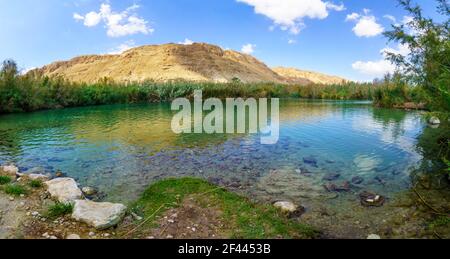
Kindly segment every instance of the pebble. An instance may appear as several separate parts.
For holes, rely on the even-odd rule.
[[[95,233],[93,232],[89,232],[88,236],[89,235],[91,237],[95,236]]]
[[[169,239],[173,239],[174,237],[171,235],[169,235],[165,238]]]
[[[367,239],[370,240],[379,240],[382,238],[378,235],[374,234],[370,234]]]
[[[66,239],[71,240],[78,240],[82,238],[78,235],[76,234],[71,234],[69,235],[68,235]]]
[[[9,197],[10,202],[11,201],[14,201],[15,200],[14,197]]]

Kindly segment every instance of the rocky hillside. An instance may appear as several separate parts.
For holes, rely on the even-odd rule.
[[[285,77],[287,80],[293,83],[296,83],[296,81],[306,79],[316,84],[340,84],[349,80],[340,77],[327,75],[321,73],[309,71],[305,71],[293,68],[276,67],[272,69],[281,76]]]
[[[172,44],[143,46],[132,49],[117,55],[101,55],[81,56],[68,61],[56,62],[37,70],[47,76],[62,76],[72,81],[85,82],[94,82],[106,77],[116,81],[125,82],[129,81],[138,82],[149,80],[164,82],[172,80],[178,80],[207,82],[229,82],[238,77],[243,82],[268,82],[285,83],[285,79],[252,56],[229,50],[225,50],[213,45],[196,43],[191,45]]]
[[[50,77],[61,76],[71,81],[92,83],[105,78],[111,79],[118,82],[141,82],[147,80],[162,82],[178,80],[198,82],[229,82],[236,78],[245,83],[272,82],[277,83],[306,85],[314,83],[341,83],[344,79],[313,72],[307,72],[294,69],[279,68],[271,69],[263,63],[252,56],[230,50],[224,50],[217,46],[203,43],[195,43],[191,45],[174,44],[150,45],[134,48],[117,55],[92,55],[76,57],[71,60],[56,62],[33,71]]]

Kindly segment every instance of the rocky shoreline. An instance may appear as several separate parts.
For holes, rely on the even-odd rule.
[[[17,233],[19,228],[23,228],[24,235],[28,238],[38,238],[57,239],[61,238],[72,239],[77,239],[81,238],[79,233],[68,233],[64,235],[47,232],[41,234],[35,229],[47,229],[70,226],[83,232],[87,232],[87,238],[98,238],[96,232],[103,232],[117,226],[124,218],[127,212],[127,207],[122,204],[117,204],[105,202],[96,202],[85,198],[93,195],[96,192],[94,188],[88,187],[80,188],[74,179],[65,177],[59,177],[53,178],[49,175],[39,174],[22,174],[16,166],[9,165],[0,167],[0,175],[11,178],[11,186],[18,186],[18,184],[42,183],[42,187],[25,194],[11,194],[7,199],[12,207],[3,205],[3,207],[7,207],[5,211],[1,210],[2,219],[6,213],[17,216],[17,225],[5,227],[11,233],[0,236],[8,239],[12,235],[22,235]],[[50,222],[50,217],[43,216],[42,210],[52,204],[60,204],[69,206],[73,210],[70,214]],[[99,237],[109,237],[113,234],[104,233]]]

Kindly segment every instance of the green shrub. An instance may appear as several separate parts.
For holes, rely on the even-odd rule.
[[[29,183],[30,187],[35,188],[42,188],[43,186],[43,184],[41,180],[31,180]]]
[[[15,184],[7,184],[4,188],[5,193],[11,195],[18,196],[27,194],[27,189],[26,191],[25,187]]]
[[[0,185],[3,185],[8,184],[12,181],[11,177],[7,176],[0,176]]]
[[[65,215],[70,214],[73,212],[73,205],[69,203],[57,203],[53,205],[51,205],[48,209],[48,217],[53,218],[57,218]]]

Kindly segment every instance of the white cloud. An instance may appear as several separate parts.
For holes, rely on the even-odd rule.
[[[365,61],[358,61],[352,64],[352,68],[357,71],[365,75],[371,76],[375,78],[376,77],[381,77],[389,73],[393,74],[396,70],[398,68],[387,59],[387,53],[399,54],[405,56],[407,56],[410,52],[409,46],[402,44],[398,44],[396,49],[392,48],[385,48],[380,51],[382,57],[380,60],[363,62]]]
[[[186,45],[191,45],[195,42],[187,38],[182,42],[177,43],[179,44]]]
[[[328,9],[336,11],[342,11],[346,10],[346,8],[342,2],[340,5],[333,4],[335,3],[327,2],[326,5]]]
[[[129,7],[124,11],[120,12],[113,12],[110,4],[102,4],[100,8],[99,12],[92,11],[83,16],[77,13],[73,14],[73,18],[78,21],[84,21],[84,25],[88,27],[93,27],[98,25],[102,22],[104,23],[107,30],[107,35],[110,37],[119,37],[141,33],[144,34],[150,34],[155,30],[149,26],[146,20],[138,16],[135,12],[139,7],[138,5],[133,5]]]
[[[86,15],[84,18],[84,25],[88,27],[92,27],[96,26],[101,22],[102,18],[101,14],[99,14],[95,12],[91,12],[87,14]]]
[[[346,20],[347,21],[353,21],[357,23],[353,29],[353,32],[359,37],[372,37],[377,36],[384,32],[384,27],[378,23],[376,17],[372,15],[370,15],[370,10],[368,9],[364,9],[362,14],[354,13],[347,15]]]
[[[360,17],[361,16],[357,13],[353,13],[348,15],[347,14],[346,21],[355,21],[359,19]]]
[[[235,1],[244,3],[254,7],[255,13],[263,15],[271,19],[274,23],[274,25],[285,31],[288,31],[292,34],[299,34],[305,26],[303,22],[304,18],[317,19],[323,19],[327,18],[329,14],[329,10],[341,11],[346,9],[344,5],[336,5],[332,3],[321,0],[243,0],[237,0]]]
[[[73,16],[74,19],[78,21],[83,21],[84,20],[84,16],[81,15],[77,13],[74,13]]]
[[[381,77],[386,74],[395,72],[396,67],[389,61],[382,59],[383,60],[373,61],[364,62],[362,61],[358,61],[352,64],[352,68],[357,71],[365,75],[371,76],[375,78],[376,77]]]
[[[111,50],[108,54],[113,55],[117,55],[121,54],[126,51],[135,47],[136,45],[136,43],[132,40],[128,41],[125,41],[127,42],[121,44],[115,48]]]
[[[256,45],[252,44],[247,44],[243,46],[241,50],[241,52],[243,52],[245,54],[252,55],[250,54],[254,53],[254,49],[256,48]]]
[[[397,23],[397,21],[395,17],[391,15],[386,14],[386,15],[383,16],[384,18],[389,20],[394,23]]]
[[[288,44],[292,44],[290,45],[297,43],[297,41],[293,39],[289,39],[288,42]]]

